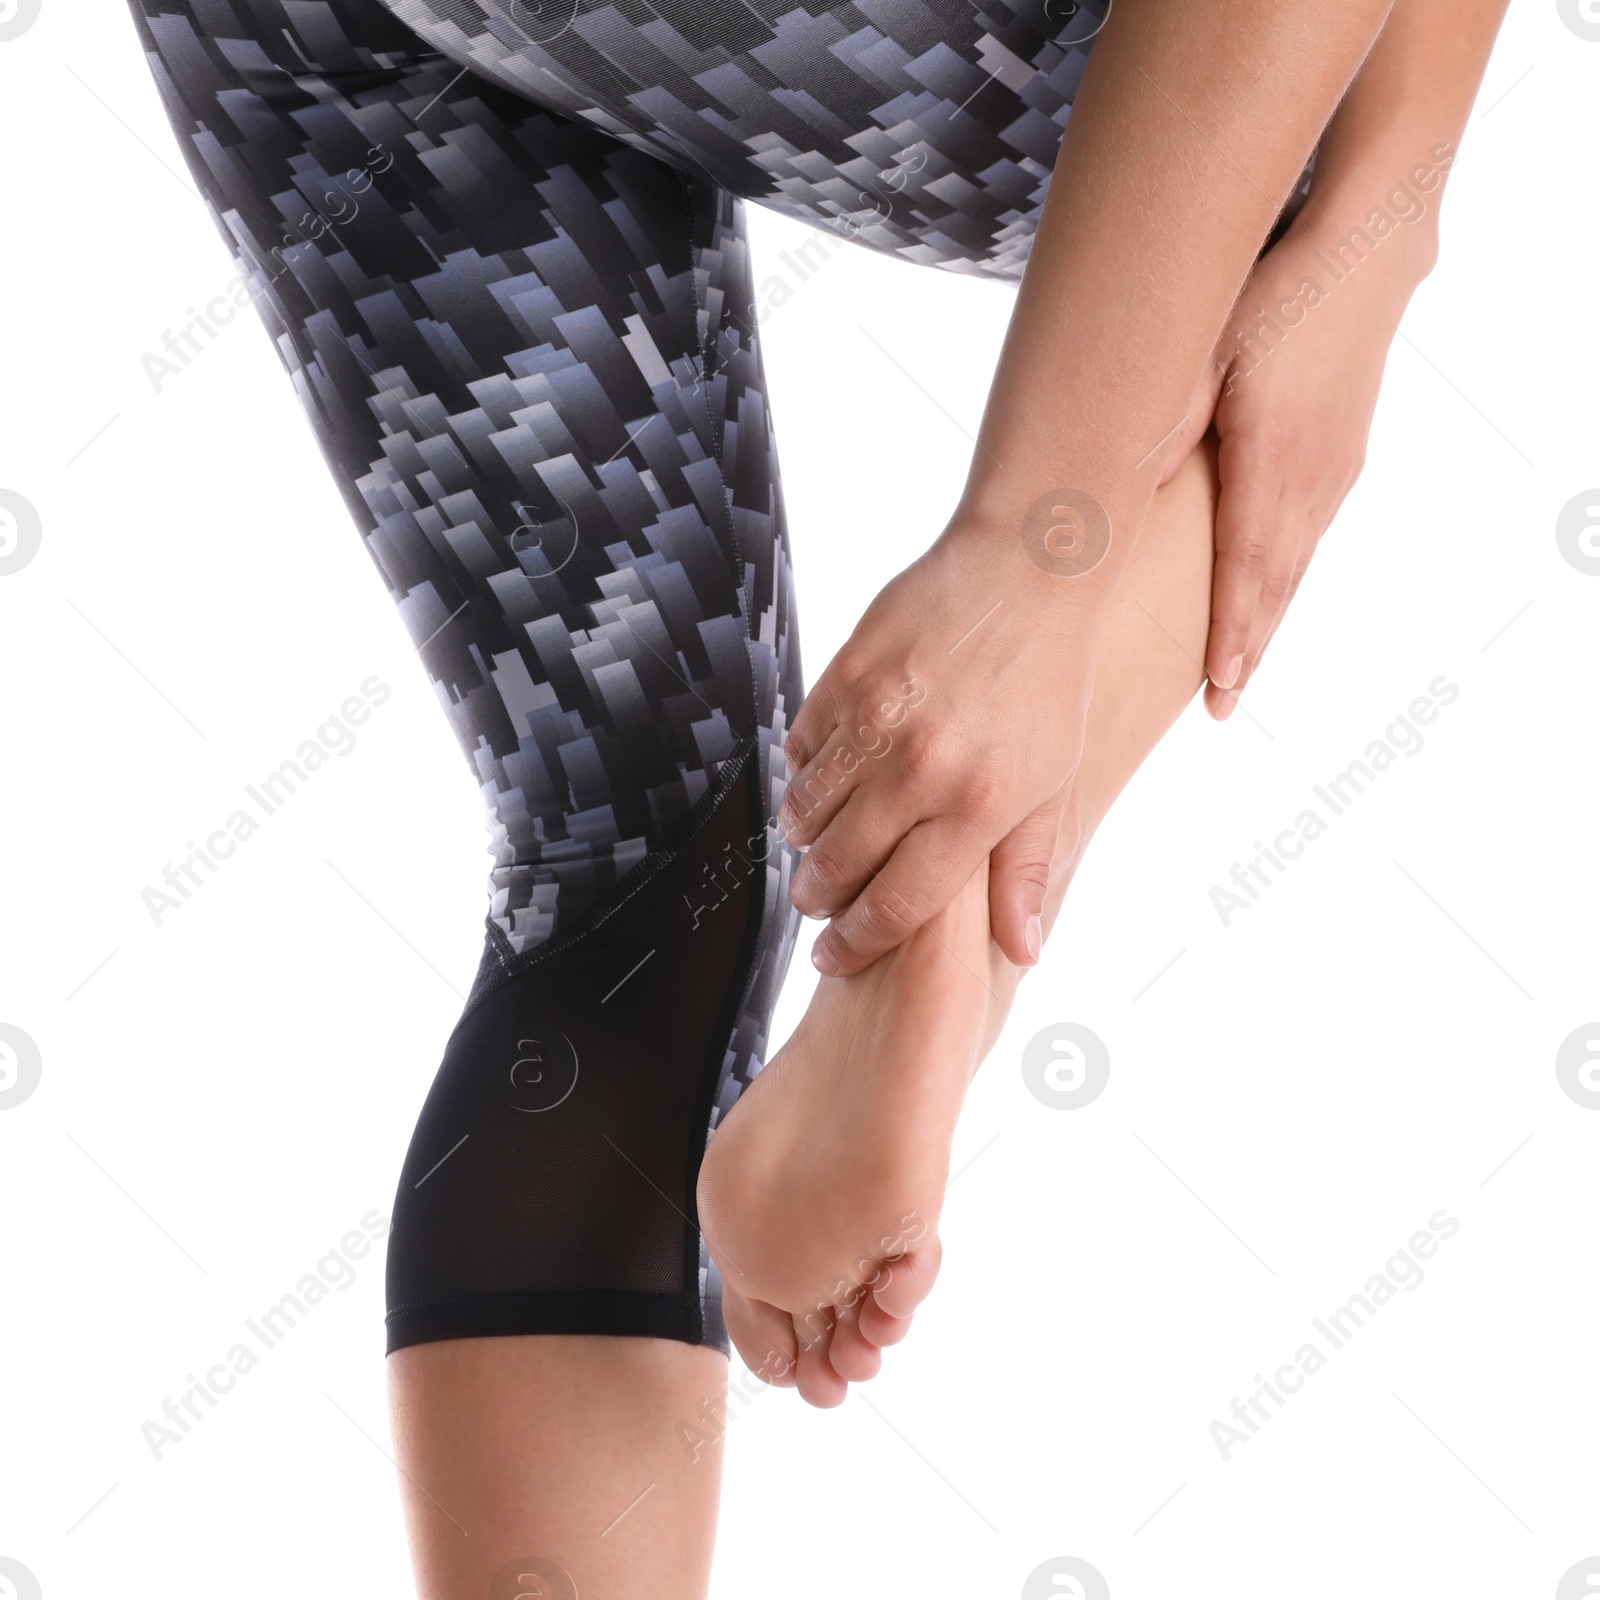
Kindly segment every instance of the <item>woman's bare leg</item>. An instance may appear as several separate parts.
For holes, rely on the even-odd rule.
[[[443,1341],[409,1346],[389,1357],[392,1424],[419,1600],[608,1600],[700,1600],[709,1580],[721,1470],[721,1424],[728,1363],[718,1350],[665,1340],[593,1336],[514,1336]]]

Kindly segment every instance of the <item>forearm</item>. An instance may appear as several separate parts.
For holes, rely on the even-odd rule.
[[[1340,239],[1379,211],[1407,225],[1398,230],[1411,271],[1418,280],[1431,268],[1437,251],[1439,199],[1507,6],[1507,0],[1397,0],[1381,34],[1337,110],[1321,142],[1310,196],[1297,225],[1306,232]]]
[[[1028,508],[1052,490],[1069,487],[1094,497],[1110,516],[1110,551],[1091,571],[1043,589],[1031,568],[1018,573],[1044,607],[1058,600],[1076,612],[1101,615],[1130,552],[1164,462],[1159,442],[1174,430],[1265,236],[1378,31],[1389,0],[1311,6],[1302,0],[1121,0],[1098,41],[1064,137],[1053,182],[992,388],[965,494],[951,533],[975,533],[979,545],[1020,527]]]

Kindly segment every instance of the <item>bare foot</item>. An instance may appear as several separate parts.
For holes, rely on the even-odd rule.
[[[980,1060],[1000,986],[1009,1001],[1011,969],[990,937],[986,867],[931,921],[856,977],[822,979],[801,1024],[724,1120],[709,1147],[699,1182],[700,1223],[724,1281],[724,1314],[731,1337],[749,1366],[776,1382],[796,1382],[804,1398],[818,1406],[838,1404],[851,1381],[875,1376],[882,1347],[903,1336],[909,1316],[931,1287],[939,1262],[937,1230],[955,1125],[967,1087]]]
[[[700,1224],[723,1279],[725,1321],[745,1363],[770,1382],[795,1386],[812,1405],[837,1405],[852,1382],[876,1376],[883,1348],[903,1338],[939,1267],[938,1227],[954,1129],[971,1076],[1002,1027],[1020,977],[990,936],[987,865],[934,920],[857,975],[823,978],[799,1027],[733,1108],[710,1142],[699,1180]],[[1216,480],[1214,450],[1204,441],[1157,496],[1104,629],[1082,760],[1052,868],[1044,922],[1051,925],[1085,844],[1110,803],[1201,683],[1209,605]]]

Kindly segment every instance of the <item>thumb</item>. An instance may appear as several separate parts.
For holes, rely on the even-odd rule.
[[[1167,443],[1160,481],[1163,485],[1173,477],[1211,424],[1220,392],[1226,375],[1226,365],[1213,355],[1201,372],[1191,393],[1184,418]]]
[[[1042,945],[1042,913],[1064,808],[1064,795],[1057,795],[1024,819],[991,850],[989,866],[989,908],[992,934],[1006,958],[1016,967],[1031,967],[1038,962]]]

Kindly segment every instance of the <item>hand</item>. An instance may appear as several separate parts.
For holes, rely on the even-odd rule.
[[[955,524],[925,555],[885,587],[805,700],[785,744],[792,775],[778,821],[788,839],[808,849],[791,885],[792,901],[807,915],[834,919],[814,947],[813,960],[828,975],[857,973],[948,904],[990,852],[994,936],[1008,959],[1022,967],[1038,961],[1041,936],[1039,919],[1063,810],[1082,747],[1100,613],[1064,578],[1029,561],[1019,530]]]
[[[1209,424],[1219,436],[1220,489],[1205,703],[1219,721],[1230,715],[1297,591],[1320,539],[1360,472],[1383,369],[1393,333],[1412,291],[1433,264],[1434,238],[1431,220],[1415,227],[1399,221],[1357,261],[1333,254],[1338,241],[1349,238],[1349,216],[1336,228],[1308,206],[1287,233],[1255,266],[1231,314],[1211,363],[1196,386],[1187,423],[1175,438],[1165,463],[1163,481],[1171,477]]]

